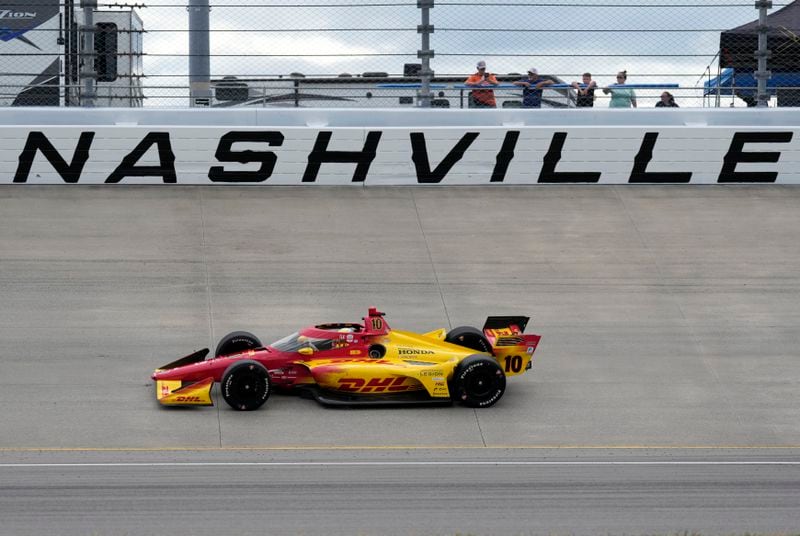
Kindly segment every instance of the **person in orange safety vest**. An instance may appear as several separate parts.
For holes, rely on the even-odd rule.
[[[499,84],[495,75],[486,71],[486,62],[482,60],[477,63],[477,72],[467,78],[464,85],[481,86],[491,86]],[[471,90],[469,106],[477,108],[496,108],[496,103],[494,93],[491,89]]]

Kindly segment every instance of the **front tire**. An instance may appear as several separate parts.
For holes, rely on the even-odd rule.
[[[230,333],[221,339],[215,351],[215,357],[234,354],[250,349],[258,348],[262,346],[261,342],[256,336],[249,332],[243,331],[236,331]]]
[[[495,360],[481,355],[474,355],[465,359],[456,367],[451,384],[451,393],[452,399],[468,407],[479,408],[489,407],[496,403],[503,395],[506,387],[506,378],[502,369]]]
[[[234,409],[242,411],[251,411],[259,408],[267,401],[272,389],[271,381],[267,369],[257,361],[249,360],[243,360],[232,364],[226,370],[223,375],[220,387],[224,400]]]
[[[491,354],[492,350],[491,345],[484,335],[482,331],[470,326],[461,326],[454,329],[447,333],[444,341],[474,350]]]

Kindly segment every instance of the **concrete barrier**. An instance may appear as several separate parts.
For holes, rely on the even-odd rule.
[[[711,109],[429,110],[237,109],[215,110],[109,109],[8,109],[0,110],[0,184],[229,184],[278,185],[314,184],[329,185],[445,185],[587,183],[613,184],[628,183],[800,183],[799,109]]]

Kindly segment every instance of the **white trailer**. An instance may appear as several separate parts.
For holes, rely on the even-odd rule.
[[[141,19],[133,10],[93,10],[92,33],[94,37],[92,46],[87,46],[89,33],[82,24],[85,18],[83,10],[75,6],[75,0],[0,0],[0,106],[79,106],[92,103],[96,106],[139,107],[143,103],[142,80],[142,45],[143,27]],[[87,76],[92,77],[95,98],[87,99],[84,82]]]
[[[293,73],[285,78],[242,78],[228,77],[210,82],[214,92],[213,107],[224,107],[258,106],[265,107],[313,107],[336,108],[401,107],[418,108],[419,77],[391,76],[386,73],[367,73],[355,76],[347,74],[336,77],[306,77],[299,73]],[[462,87],[466,76],[437,76],[431,80],[432,99],[431,108],[468,108],[470,89]],[[545,88],[543,93],[542,108],[566,108],[575,106],[575,92],[570,88]],[[500,108],[522,107],[522,88],[511,87],[494,90]],[[499,80],[506,85],[521,78],[520,74],[498,75]],[[554,76],[545,76],[556,83],[563,84],[562,80]]]

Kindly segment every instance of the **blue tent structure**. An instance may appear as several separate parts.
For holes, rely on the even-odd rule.
[[[732,95],[755,96],[757,83],[752,69],[739,70],[729,67],[722,70],[720,75],[704,82],[704,95]],[[780,88],[800,88],[800,71],[794,72],[773,72],[772,76],[767,82],[767,89],[771,95],[775,95]]]
[[[795,0],[779,10],[767,16],[767,46],[772,55],[768,61],[768,68],[772,73],[772,77],[766,82],[770,95],[777,96],[778,106],[800,106],[800,0]],[[758,46],[757,20],[721,33],[719,59],[720,71],[718,76],[704,83],[704,95],[735,95],[746,101],[749,107],[755,105],[756,90],[757,82],[753,74],[756,69],[755,52]]]

